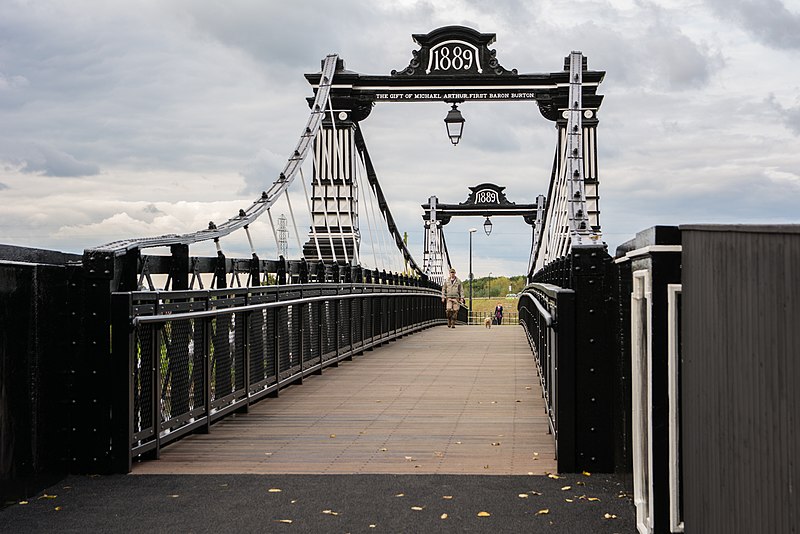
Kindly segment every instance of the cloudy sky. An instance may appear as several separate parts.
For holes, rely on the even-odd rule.
[[[384,1],[181,0],[157,1],[3,0],[0,11],[0,242],[74,252],[122,238],[194,231],[231,216],[268,188],[292,151],[309,113],[305,98],[313,93],[302,74],[317,71],[324,55],[337,52],[351,71],[380,75],[406,66],[415,48],[411,35],[454,23],[497,35],[496,54],[502,66],[524,73],[558,71],[570,50],[582,50],[592,70],[606,70],[598,133],[602,234],[611,251],[638,231],[656,224],[800,222],[800,0],[614,0],[566,3],[555,0],[404,0]],[[431,194],[448,203],[465,201],[470,186],[489,181],[505,186],[509,200],[526,204],[547,191],[556,130],[529,103],[469,103],[461,108],[467,121],[462,142],[452,148],[441,123],[448,108],[444,103],[378,104],[362,127],[381,182],[400,227],[409,233],[410,249],[422,261],[421,205]],[[493,235],[474,234],[475,276],[525,273],[530,245],[530,229],[522,221],[495,218]],[[461,274],[467,272],[468,227],[481,227],[482,220],[455,220],[446,227],[450,253]],[[253,227],[261,258],[276,256],[270,229]],[[301,186],[294,184],[295,210],[304,242],[309,225]],[[222,240],[226,253],[247,252],[243,235]],[[289,255],[299,257],[292,234]],[[203,255],[211,250],[198,245],[191,252]]]

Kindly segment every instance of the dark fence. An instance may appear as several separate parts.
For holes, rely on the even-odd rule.
[[[623,385],[619,380],[613,324],[618,304],[613,295],[615,284],[612,275],[612,262],[604,246],[574,246],[569,255],[553,262],[536,274],[532,284],[527,287],[519,301],[520,322],[525,326],[539,367],[552,428],[556,435],[559,472],[612,472],[618,469],[616,462],[620,445],[615,429],[619,427],[619,414],[615,410],[615,399]]]
[[[126,414],[115,428],[112,460],[115,471],[128,472],[133,459],[142,455],[157,457],[160,447],[193,431],[207,432],[213,422],[312,374],[375,346],[423,328],[445,322],[439,291],[418,287],[369,284],[304,284],[299,285],[194,291],[115,293],[112,299],[112,351],[117,368],[113,375],[119,394],[114,401],[114,413]],[[466,309],[462,307],[460,319],[464,321]]]
[[[574,291],[547,284],[531,284],[520,294],[518,306],[519,320],[525,331],[532,348],[546,407],[550,432],[554,435],[559,472],[572,472],[576,471],[575,414],[575,297]]]
[[[677,416],[670,415],[678,408],[670,405],[670,386],[677,378],[675,363],[670,361],[670,348],[676,349],[675,338],[670,336],[674,329],[677,310],[676,290],[681,278],[681,237],[677,228],[659,226],[640,232],[634,239],[618,247],[615,263],[619,309],[617,313],[621,380],[625,386],[623,399],[617,403],[622,424],[619,429],[625,446],[623,457],[629,464],[626,470],[633,470],[634,502],[639,532],[682,532],[681,466],[671,439],[677,428]]]
[[[749,532],[800,533],[800,349],[800,226],[681,226],[683,253],[681,327],[682,457],[686,532],[708,533]]]
[[[50,251],[0,245],[0,359],[0,497],[3,501],[30,495],[54,481],[53,477],[64,471],[63,462],[68,452],[60,445],[72,422],[65,415],[65,401],[72,386],[69,355],[71,338],[67,300],[69,273],[68,263],[81,257]]]

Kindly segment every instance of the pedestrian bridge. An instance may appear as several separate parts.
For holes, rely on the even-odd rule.
[[[684,521],[700,532],[787,532],[798,520],[796,446],[800,398],[798,360],[800,229],[795,225],[749,227],[708,225],[653,226],[618,247],[613,258],[602,238],[597,147],[603,71],[590,70],[583,54],[573,50],[554,72],[527,74],[503,67],[491,45],[496,35],[452,26],[413,36],[418,45],[407,67],[378,77],[349,70],[335,53],[324,57],[319,72],[308,73],[310,115],[282,171],[264,179],[263,192],[226,219],[189,233],[128,238],[85,249],[83,256],[0,245],[0,448],[0,480],[57,472],[90,473],[469,473],[492,474],[633,472],[637,530],[642,533],[684,532]],[[432,188],[422,210],[422,261],[417,263],[388,205],[361,125],[374,109],[390,102],[440,102],[452,107],[444,121],[453,145],[460,139],[464,120],[456,106],[481,101],[531,102],[555,128],[555,148],[547,191],[532,204],[510,202],[502,185],[485,182],[470,187],[466,201],[441,203]],[[519,216],[532,227],[525,281],[516,309],[520,326],[466,327],[467,308],[461,308],[457,330],[445,329],[440,283],[452,263],[443,231],[453,216],[481,217],[488,236],[492,217]],[[771,518],[750,510],[777,510]]]
[[[525,333],[520,325],[491,328],[459,326],[455,330],[435,327],[368,351],[299,384],[282,390],[278,398],[269,398],[250,406],[248,412],[221,420],[206,434],[193,434],[160,450],[160,460],[134,463],[133,474],[454,474],[509,475],[542,474],[556,472],[554,441],[549,426],[537,370]]]

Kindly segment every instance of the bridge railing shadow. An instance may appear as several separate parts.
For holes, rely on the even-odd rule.
[[[439,291],[427,288],[373,284],[311,284],[304,284],[195,291],[113,293],[112,298],[112,352],[115,356],[113,412],[125,417],[115,418],[111,452],[114,471],[129,472],[134,458],[145,457],[157,458],[161,447],[192,432],[208,432],[214,422],[236,411],[247,411],[249,405],[285,387],[373,347],[421,329],[445,322]]]

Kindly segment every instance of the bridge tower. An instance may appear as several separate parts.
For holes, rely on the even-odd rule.
[[[324,116],[321,127],[314,141],[311,204],[313,227],[309,235],[309,239],[303,246],[303,256],[309,260],[316,260],[348,262],[354,265],[359,263],[360,237],[358,215],[358,184],[356,177],[359,154],[356,144],[357,123],[367,117],[372,106],[371,100],[366,102],[350,96],[347,89],[349,77],[356,73],[346,72],[344,61],[338,58],[335,72],[336,84],[324,105]],[[318,92],[322,73],[306,74],[307,80]],[[313,104],[313,98],[308,98],[309,104]]]
[[[357,263],[360,240],[358,229],[358,196],[357,183],[354,179],[355,173],[354,156],[355,152],[354,135],[354,124],[349,110],[336,110],[331,108],[325,112],[325,118],[314,142],[312,189],[311,197],[313,222],[314,228],[303,248],[304,257],[320,259],[327,261],[341,261]],[[317,248],[314,239],[318,241],[321,258],[317,258]]]
[[[442,223],[437,216],[437,208],[438,200],[436,196],[430,196],[428,206],[430,207],[426,210],[425,219],[423,270],[430,280],[438,284],[443,284],[445,268],[450,266],[445,266],[445,258],[442,228]]]

